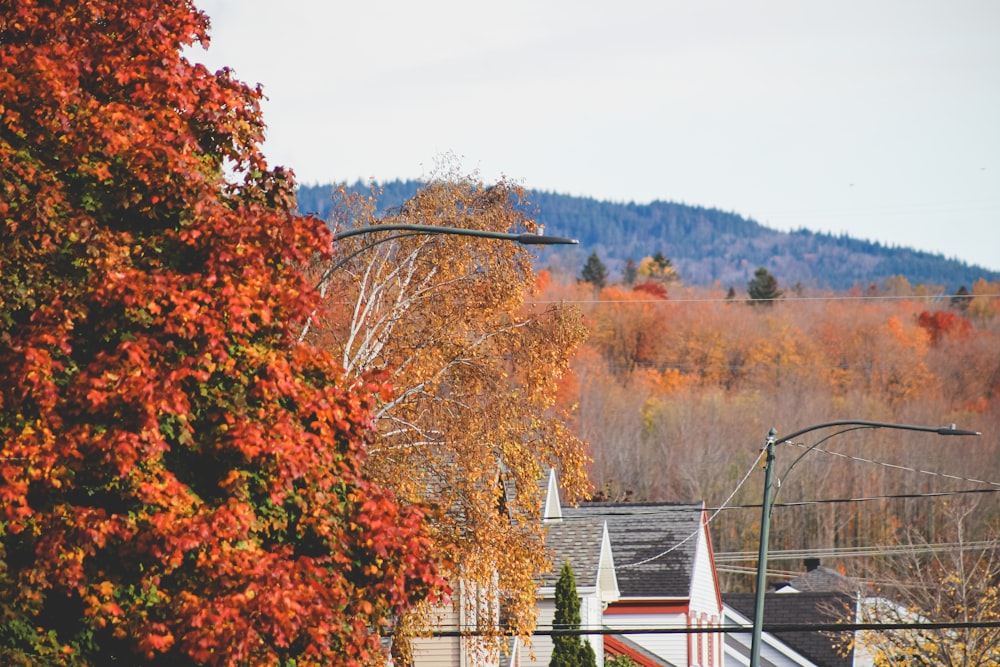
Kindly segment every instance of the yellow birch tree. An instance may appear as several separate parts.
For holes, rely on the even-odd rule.
[[[384,232],[351,237],[338,243],[329,264],[313,267],[326,301],[304,333],[335,354],[352,377],[383,371],[397,392],[377,410],[378,435],[370,450],[367,473],[405,499],[433,505],[439,511],[433,538],[440,559],[456,564],[451,573],[467,591],[478,591],[463,602],[477,607],[465,616],[479,620],[473,632],[488,635],[476,650],[496,652],[503,634],[529,635],[535,620],[536,577],[551,565],[542,546],[542,481],[549,467],[555,467],[568,497],[580,496],[587,490],[585,445],[565,428],[565,418],[553,409],[559,381],[585,333],[576,308],[530,302],[536,283],[530,254],[520,244],[460,236]],[[338,193],[333,224],[340,228],[394,224],[414,224],[520,233],[538,231],[527,213],[523,190],[504,181],[489,187],[471,178],[452,175],[427,182],[413,198],[386,214],[377,213],[376,192],[367,198]],[[420,627],[412,618],[403,620],[402,627]]]

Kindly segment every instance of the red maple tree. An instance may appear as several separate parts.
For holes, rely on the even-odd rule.
[[[360,474],[374,400],[387,387],[375,377],[347,385],[332,359],[292,335],[316,302],[314,293],[295,268],[331,241],[321,221],[294,216],[292,175],[267,166],[261,152],[260,90],[186,60],[183,48],[207,40],[207,18],[186,1],[134,0],[0,0],[0,508],[0,660],[6,664],[248,664],[365,664],[378,653],[378,636],[393,615],[446,590],[428,556],[424,509],[402,506]]]
[[[973,329],[971,321],[966,318],[949,311],[936,311],[932,312],[925,310],[918,315],[918,325],[927,331],[932,345],[939,345],[946,336],[961,338],[968,336]]]

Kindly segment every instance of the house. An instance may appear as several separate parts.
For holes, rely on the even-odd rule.
[[[803,562],[806,569],[805,573],[799,575],[785,583],[776,586],[775,590],[781,593],[804,592],[831,592],[856,593],[858,589],[858,583],[837,571],[822,565],[819,558],[806,558]]]
[[[858,597],[858,583],[832,569],[821,565],[820,559],[809,558],[804,560],[805,572],[765,593],[764,608],[764,626],[798,625],[811,623],[831,625],[855,619]],[[763,632],[761,639],[761,665],[777,667],[859,667],[866,662],[857,658],[850,643],[852,632],[793,631],[777,630]],[[749,594],[726,594],[724,598],[727,626],[752,626],[757,596]],[[748,631],[727,633],[725,640],[726,667],[748,666],[752,637]]]
[[[555,589],[562,563],[569,562],[573,569],[580,600],[580,630],[592,629],[596,633],[586,637],[598,657],[598,665],[602,665],[604,652],[603,611],[620,597],[609,536],[607,522],[600,518],[586,518],[577,521],[562,521],[549,524],[546,545],[553,555],[553,568],[543,578],[539,592],[539,614],[537,624],[538,629],[552,629],[555,612]],[[530,647],[516,644],[514,667],[546,667],[549,663],[553,646],[551,636],[539,634],[534,637]]]
[[[626,655],[643,667],[722,667],[723,654],[722,642],[723,606],[713,559],[705,509],[703,503],[586,503],[578,507],[562,507],[553,475],[549,475],[544,514],[549,531],[546,545],[561,557],[568,557],[577,575],[582,607],[589,604],[586,627],[604,627],[604,637],[590,636],[601,666],[605,655]],[[594,525],[603,525],[602,542],[606,538],[611,555],[602,557],[604,563],[612,563],[617,596],[591,592],[594,550],[583,545],[584,530],[595,531]],[[537,661],[528,662],[523,646],[518,667],[548,663],[542,648],[551,645],[544,636],[533,637]],[[553,582],[543,582],[539,629],[550,623],[548,591]],[[580,588],[580,571],[586,572],[587,589]],[[612,577],[605,572],[606,581],[604,591],[610,591]],[[686,631],[719,628],[720,633]],[[552,569],[558,572],[561,561]],[[574,538],[582,541],[571,546]],[[599,611],[593,604],[600,601]]]
[[[853,649],[843,655],[841,647],[847,648],[851,632],[838,633],[814,631],[778,631],[770,632],[765,630],[761,638],[760,665],[771,667],[852,667],[854,663]],[[856,597],[852,594],[834,591],[781,593],[768,591],[765,595],[764,610],[764,625],[830,624],[836,624],[848,615],[848,620],[853,620]],[[728,624],[745,627],[752,625],[756,597],[753,593],[724,595]],[[726,667],[739,667],[749,665],[751,633],[728,633],[725,638]]]
[[[543,515],[547,530],[546,546],[552,555],[552,570],[540,580],[538,631],[529,644],[513,641],[510,654],[501,658],[496,667],[547,667],[552,648],[551,638],[544,631],[551,628],[555,610],[554,589],[563,561],[572,564],[581,601],[581,629],[594,629],[594,634],[587,636],[602,667],[606,656],[626,655],[642,667],[723,667],[723,604],[715,569],[704,503],[586,503],[579,507],[562,507],[554,471],[545,482]],[[466,655],[461,638],[448,636],[415,640],[414,649],[417,667],[479,667]],[[440,628],[468,627],[459,604],[439,609]],[[475,593],[462,590],[461,598]]]
[[[689,630],[721,628],[723,624],[723,604],[714,562],[704,503],[589,503],[577,508],[563,509],[565,520],[600,517],[607,521],[620,595],[604,612],[604,625],[617,632],[608,641],[612,652],[620,648],[640,664],[658,664],[644,661],[653,656],[664,664],[695,667],[722,666],[722,635],[710,632],[683,632]],[[637,657],[624,649],[631,644],[641,651]],[[672,629],[676,632],[663,633],[651,632],[657,629]]]

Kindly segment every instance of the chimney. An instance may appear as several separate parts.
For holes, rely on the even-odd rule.
[[[807,572],[811,572],[815,570],[819,567],[821,562],[819,558],[805,558],[804,562]]]

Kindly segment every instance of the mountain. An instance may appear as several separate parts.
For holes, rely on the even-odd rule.
[[[659,251],[669,258],[686,284],[733,286],[741,292],[757,268],[764,265],[784,286],[797,285],[838,290],[882,284],[888,277],[903,276],[913,285],[939,285],[952,294],[960,287],[970,288],[980,278],[991,282],[1000,280],[1000,273],[938,254],[802,229],[790,232],[777,231],[734,213],[673,202],[655,201],[648,204],[617,203],[536,190],[528,193],[532,216],[551,234],[580,239],[579,247],[541,248],[537,265],[577,276],[589,255],[595,251],[615,278],[628,258],[638,261]],[[326,219],[332,210],[332,185],[299,186],[298,209]],[[382,211],[399,205],[416,193],[421,181],[396,181],[379,184],[383,191],[379,204]],[[348,189],[367,194],[370,186],[359,181]]]

